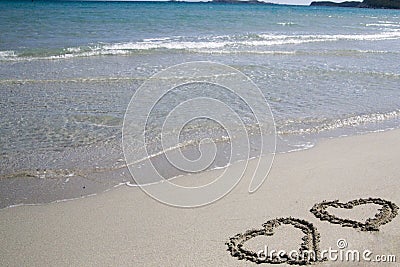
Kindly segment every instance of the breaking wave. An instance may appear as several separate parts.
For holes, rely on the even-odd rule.
[[[180,36],[159,38],[150,38],[135,42],[115,43],[100,43],[91,45],[48,50],[44,49],[31,51],[11,51],[13,50],[0,51],[0,61],[38,60],[55,59],[65,59],[77,57],[85,57],[111,55],[127,55],[144,53],[148,53],[152,51],[161,51],[166,50],[170,52],[174,50],[198,53],[249,53],[280,54],[293,54],[294,52],[283,49],[271,51],[260,51],[256,48],[271,47],[272,49],[275,47],[290,49],[292,45],[297,45],[306,43],[323,42],[350,41],[376,41],[400,39],[400,31],[394,30],[371,34],[336,34],[332,35],[322,34],[309,34],[293,35],[271,34],[251,34],[232,36],[227,35],[223,36],[194,37],[184,37]]]

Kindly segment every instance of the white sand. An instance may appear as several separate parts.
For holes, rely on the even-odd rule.
[[[320,249],[337,248],[336,243],[339,238],[344,238],[348,243],[348,249],[370,250],[377,254],[392,254],[397,256],[398,265],[400,261],[400,215],[389,223],[381,226],[379,232],[366,232],[321,221],[308,211],[314,204],[322,201],[339,199],[344,202],[358,198],[379,197],[400,204],[400,130],[323,141],[314,148],[306,151],[278,155],[268,179],[256,193],[249,195],[247,189],[249,181],[245,179],[227,196],[215,203],[202,208],[190,209],[173,208],[162,204],[150,198],[138,188],[121,187],[96,196],[72,201],[36,206],[23,206],[0,210],[0,266],[233,266],[256,265],[251,262],[232,257],[224,244],[235,234],[254,228],[260,228],[263,223],[273,218],[290,216],[307,220],[316,226],[321,235]],[[274,237],[261,236],[247,242],[247,246],[254,250],[264,249],[264,245],[287,250],[296,249],[301,242],[301,232],[289,226],[277,228]],[[339,216],[361,220],[373,216],[378,206],[358,206],[352,210],[327,209]],[[399,266],[395,263],[345,263],[338,261],[317,264],[323,266]],[[209,179],[216,174],[210,172],[200,175],[199,179]],[[235,164],[230,168],[239,168]]]

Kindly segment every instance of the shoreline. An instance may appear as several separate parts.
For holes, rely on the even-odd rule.
[[[221,266],[233,266],[254,265],[249,261],[239,260],[231,256],[225,244],[231,237],[250,229],[259,229],[264,222],[280,217],[294,217],[312,223],[321,235],[319,247],[323,248],[336,247],[336,241],[340,238],[346,239],[350,249],[368,249],[377,254],[393,254],[400,258],[400,222],[398,217],[380,227],[379,232],[366,232],[321,221],[308,211],[317,203],[339,199],[341,203],[360,198],[381,198],[399,205],[400,168],[397,163],[400,153],[397,145],[400,134],[400,129],[384,132],[324,140],[312,149],[298,152],[277,155],[270,174],[259,190],[252,194],[247,193],[249,177],[245,175],[240,183],[225,197],[213,204],[194,209],[173,208],[155,201],[139,189],[122,186],[94,196],[70,201],[31,206],[20,206],[0,210],[0,229],[3,233],[0,238],[0,264],[8,266],[28,265],[35,266],[50,264],[62,266],[73,265],[195,265],[208,266],[217,264]],[[276,238],[271,238],[272,245],[282,249],[297,248],[298,233],[287,226],[276,232]],[[352,210],[328,210],[341,217],[362,221],[373,216],[377,208],[374,204]],[[215,176],[208,173],[202,173],[187,179],[176,179],[175,183],[182,185],[194,185],[212,180]],[[355,264],[340,262],[322,262],[321,266],[374,266],[373,263],[359,262]],[[247,244],[253,249],[262,248],[267,241],[265,236]],[[228,168],[238,168],[237,163]]]
[[[25,198],[27,203],[15,203],[5,206],[1,205],[0,210],[21,206],[37,206],[70,201],[91,197],[108,192],[122,186],[133,187],[138,187],[132,177],[127,167],[121,166],[98,172],[91,173],[90,177],[97,177],[91,179],[73,175],[57,178],[28,177],[18,176],[2,179],[8,179],[0,182],[4,189],[2,191],[3,195],[7,195],[9,190],[8,184],[16,184],[31,188],[40,187],[44,186],[40,192],[29,191],[19,192],[19,194],[33,193],[31,198]],[[277,134],[277,150],[275,155],[296,153],[316,148],[321,143],[334,139],[348,138],[386,132],[396,131],[400,131],[400,128],[394,128],[374,129],[372,128],[361,132],[355,129],[336,129],[337,132],[333,131],[325,132],[307,136],[307,139],[297,135],[288,135],[295,140],[301,140],[299,145],[294,144],[289,145],[287,140],[283,141],[282,136]],[[229,163],[227,166],[212,168],[201,172],[200,175],[216,171],[223,170],[242,161]],[[61,182],[63,186],[59,188],[47,196],[43,192],[47,190],[51,184],[59,184]],[[181,174],[168,179],[171,181],[188,177],[199,174]],[[64,189],[65,184],[73,182],[71,188]],[[249,161],[253,161],[259,158],[259,156],[249,158]],[[337,134],[344,130],[345,134]],[[18,188],[10,188],[14,192]],[[59,171],[50,169],[48,172]],[[159,182],[149,182],[149,185]],[[117,163],[122,163],[118,159]],[[21,169],[21,173],[26,172]],[[37,201],[32,201],[37,198]]]

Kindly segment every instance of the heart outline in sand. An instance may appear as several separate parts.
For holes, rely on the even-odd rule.
[[[312,223],[301,219],[289,217],[290,218],[279,218],[267,221],[262,225],[264,229],[251,229],[242,234],[237,234],[229,240],[226,244],[232,256],[241,259],[245,259],[259,264],[262,263],[278,264],[285,263],[293,265],[304,265],[322,261],[325,259],[320,259],[320,251],[319,247],[320,237],[319,233]],[[299,229],[304,233],[303,240],[298,250],[300,258],[296,259],[290,259],[286,253],[280,257],[274,255],[271,257],[267,255],[261,259],[256,252],[246,249],[243,245],[250,239],[261,235],[270,236],[274,235],[274,229],[282,225],[283,224],[291,225],[297,229]],[[304,258],[303,251],[313,251],[316,258],[310,257]]]
[[[315,204],[309,211],[322,221],[327,221],[333,224],[338,224],[344,227],[350,227],[358,229],[362,231],[379,231],[379,227],[392,221],[397,215],[399,208],[395,203],[379,198],[362,198],[358,199],[352,200],[346,203],[339,202],[339,200],[329,201],[324,201],[320,203]],[[352,209],[357,206],[362,205],[366,205],[369,204],[376,204],[381,206],[378,213],[374,214],[374,218],[369,218],[364,222],[349,219],[345,219],[341,218],[329,213],[326,209],[329,207],[337,208]]]

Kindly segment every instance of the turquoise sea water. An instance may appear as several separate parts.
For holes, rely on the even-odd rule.
[[[278,151],[285,152],[310,147],[320,138],[398,128],[400,111],[400,12],[395,10],[254,5],[247,4],[169,3],[30,1],[0,1],[0,144],[1,206],[24,202],[40,202],[89,194],[131,179],[124,168],[121,146],[121,129],[124,114],[133,93],[148,78],[159,71],[176,64],[191,61],[215,61],[234,67],[249,76],[261,90],[272,109],[278,133]],[[222,133],[214,124],[204,121],[185,134],[186,141],[201,139],[207,133],[216,138]],[[154,130],[161,125],[154,125]]]

